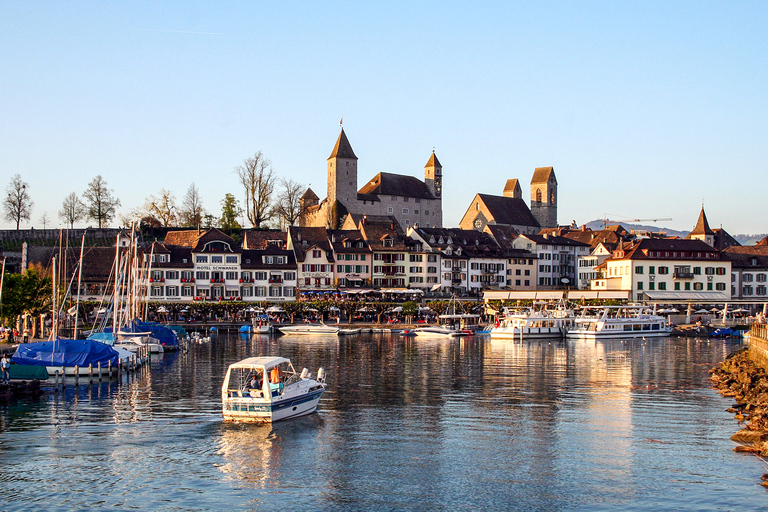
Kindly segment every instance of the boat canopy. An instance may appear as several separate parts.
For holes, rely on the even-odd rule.
[[[43,366],[86,367],[90,364],[95,367],[100,363],[103,368],[109,365],[118,366],[119,362],[118,352],[108,345],[94,340],[82,340],[58,339],[53,341],[49,341],[20,344],[12,358],[12,363],[19,364]]]
[[[250,357],[230,365],[230,369],[239,369],[237,368],[248,369],[258,367],[262,367],[268,370],[283,363],[290,363],[289,359],[281,357]]]

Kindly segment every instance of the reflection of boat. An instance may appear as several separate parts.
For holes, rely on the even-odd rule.
[[[664,317],[655,314],[651,308],[644,306],[604,306],[592,308],[585,308],[584,315],[574,320],[574,327],[565,334],[568,339],[606,339],[613,338],[620,339],[658,337],[670,336],[672,328],[668,326]],[[592,312],[598,312],[594,316]]]
[[[348,335],[357,334],[361,332],[361,328],[340,328],[338,332],[339,335]]]
[[[298,324],[280,327],[279,330],[285,334],[299,334],[303,335],[320,334],[339,334],[339,328],[320,323],[318,324]]]
[[[534,307],[522,311],[512,312],[504,307],[504,316],[498,320],[490,332],[491,339],[515,339],[536,338],[559,339],[563,337],[568,329],[573,327],[575,318],[571,309],[559,306],[553,309],[545,307],[538,309]]]
[[[222,403],[224,420],[254,422],[272,422],[305,415],[314,412],[326,387],[323,368],[320,368],[316,379],[312,379],[308,370],[304,368],[300,374],[296,373],[289,359],[278,357],[255,357],[242,360],[229,366],[222,387]]]

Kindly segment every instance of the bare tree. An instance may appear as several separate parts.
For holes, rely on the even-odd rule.
[[[28,192],[28,184],[24,182],[19,174],[15,174],[6,189],[7,195],[3,202],[3,207],[5,214],[5,219],[16,223],[16,228],[18,231],[21,220],[30,221],[32,208],[34,204]]]
[[[43,226],[43,229],[46,229],[47,225],[47,224],[51,222],[51,220],[47,213],[48,212],[44,212],[40,219],[39,219]]]
[[[259,228],[262,223],[270,219],[273,213],[270,207],[272,194],[274,189],[275,181],[270,161],[259,151],[252,157],[245,160],[243,165],[235,168],[236,173],[245,190],[245,210],[247,218],[255,228]]]
[[[200,227],[206,214],[206,210],[202,207],[202,199],[198,189],[193,182],[187,191],[182,203],[180,214],[180,224],[185,227]]]
[[[153,217],[159,221],[163,227],[173,226],[177,224],[177,215],[174,196],[169,190],[161,189],[159,197],[150,196],[145,203],[145,211],[149,216]]]
[[[87,214],[85,204],[80,199],[75,192],[71,192],[65,199],[62,205],[62,209],[59,211],[58,215],[62,220],[70,225],[70,229],[73,229],[74,223],[84,219]]]
[[[97,175],[89,184],[83,195],[87,210],[87,218],[92,219],[98,222],[98,227],[101,228],[115,217],[117,208],[121,205],[119,199],[114,196],[114,192],[108,188],[106,182],[101,175]]]
[[[303,213],[301,198],[306,187],[290,179],[283,179],[279,181],[282,188],[277,198],[274,208],[274,214],[279,217],[289,226],[295,225]]]

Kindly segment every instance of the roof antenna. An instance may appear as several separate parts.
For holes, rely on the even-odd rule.
[[[340,126],[343,130],[343,115],[340,120]]]

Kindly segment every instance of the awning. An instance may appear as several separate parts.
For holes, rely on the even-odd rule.
[[[646,300],[661,301],[670,300],[693,301],[708,301],[727,302],[731,299],[721,292],[696,292],[690,291],[686,292],[682,291],[648,291],[644,293]]]

